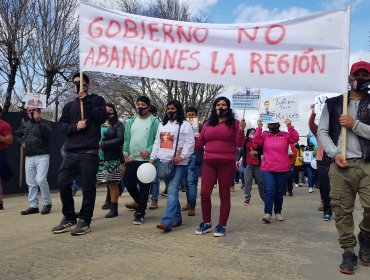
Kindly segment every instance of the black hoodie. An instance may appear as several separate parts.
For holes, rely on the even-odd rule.
[[[62,114],[58,122],[58,126],[61,131],[67,135],[67,138],[65,144],[65,150],[68,152],[73,152],[82,153],[91,150],[99,150],[100,132],[101,124],[104,123],[107,118],[105,98],[97,95],[91,94],[82,99],[84,110],[84,116],[86,120],[86,128],[79,131],[77,129],[77,123],[81,120],[80,101],[77,97],[77,99],[66,104],[63,109]]]

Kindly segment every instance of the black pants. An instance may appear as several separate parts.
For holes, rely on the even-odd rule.
[[[299,176],[300,172],[304,170],[304,166],[294,166],[293,170],[294,182],[296,184],[302,183],[300,182],[299,181]]]
[[[317,175],[320,188],[320,192],[324,207],[324,213],[327,214],[332,214],[332,210],[330,204],[330,195],[329,197],[330,189],[330,181],[328,173],[329,172],[330,164],[330,159],[325,158],[324,157],[322,161],[317,161]]]
[[[288,171],[286,186],[286,192],[287,190],[289,194],[291,194],[293,190],[293,168],[291,165],[291,168],[289,172]]]
[[[67,153],[60,168],[58,178],[58,186],[60,191],[60,195],[63,207],[62,210],[64,216],[71,220],[77,219],[76,218],[74,203],[71,186],[73,180],[79,177],[82,190],[83,198],[81,208],[79,212],[79,218],[84,220],[90,225],[95,205],[96,191],[96,176],[99,165],[99,158],[97,154],[77,153]]]
[[[145,184],[139,181],[137,177],[137,170],[141,164],[148,162],[146,161],[132,161],[134,162],[127,163],[124,178],[125,185],[128,192],[138,205],[135,214],[137,216],[144,217],[150,190],[151,183]],[[139,184],[139,188],[138,190],[137,184]]]

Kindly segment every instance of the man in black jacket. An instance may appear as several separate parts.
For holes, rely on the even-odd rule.
[[[62,210],[64,217],[59,225],[55,226],[51,231],[55,233],[61,233],[71,231],[71,235],[82,235],[90,231],[90,225],[95,205],[96,191],[95,182],[99,164],[98,150],[99,152],[100,130],[101,125],[107,119],[106,108],[106,104],[104,98],[93,94],[88,94],[89,84],[89,79],[87,75],[83,74],[83,89],[80,89],[80,76],[77,72],[73,77],[73,82],[76,88],[77,96],[75,100],[70,102],[65,105],[58,123],[59,129],[66,134],[67,138],[65,144],[66,155],[59,171],[58,184],[60,191],[60,195],[63,206]],[[71,187],[72,181],[79,176],[82,188],[83,199],[77,222],[77,216],[75,212],[74,203]],[[81,119],[80,100],[83,102],[84,114],[84,120]]]
[[[40,186],[41,195],[44,205],[41,214],[49,214],[51,210],[52,206],[49,186],[48,184],[47,177],[49,166],[50,155],[49,146],[49,139],[52,131],[52,127],[50,122],[41,118],[41,109],[28,106],[27,111],[29,119],[22,123],[20,128],[15,132],[18,137],[18,141],[24,150],[25,157],[25,170],[26,180],[29,190],[28,198],[29,202],[29,208],[21,212],[21,215],[26,215],[39,213],[38,193],[38,189]]]

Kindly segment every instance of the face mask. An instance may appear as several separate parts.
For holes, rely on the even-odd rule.
[[[273,134],[275,134],[279,132],[279,126],[275,127],[269,128],[269,132]]]
[[[174,120],[177,116],[177,112],[167,112],[167,115],[169,119]]]
[[[78,82],[79,83],[75,83],[76,90],[76,94],[79,94],[80,90],[80,83]],[[83,91],[86,92],[87,90],[87,89],[86,85],[83,85]]]
[[[249,139],[252,140],[253,140],[254,135],[253,137],[253,135],[249,135]]]
[[[353,89],[356,91],[360,92],[364,94],[368,94],[370,91],[370,80],[367,80],[359,78],[357,80],[356,78],[353,84]]]
[[[142,115],[146,115],[149,111],[149,108],[143,108],[139,107],[137,110],[139,115],[144,116]]]
[[[229,111],[229,109],[220,108],[217,113],[217,114],[219,117],[223,117],[227,116],[227,115]]]
[[[115,114],[113,113],[109,113],[108,115],[108,119],[111,120],[115,119]]]

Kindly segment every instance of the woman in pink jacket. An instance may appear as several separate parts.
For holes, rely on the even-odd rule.
[[[269,132],[265,133],[262,133],[262,128],[263,124],[260,119],[257,123],[258,127],[253,139],[253,141],[258,145],[263,145],[263,154],[261,166],[263,183],[264,184],[265,194],[264,200],[265,204],[264,215],[262,220],[266,223],[271,223],[273,206],[276,219],[279,221],[283,221],[284,219],[281,214],[283,201],[283,195],[286,184],[287,176],[290,170],[290,162],[288,152],[289,144],[298,142],[299,138],[298,133],[291,124],[291,122],[288,118],[285,122],[289,132],[284,132],[280,131],[280,126],[279,122],[274,122],[268,123]]]
[[[195,150],[205,146],[205,151],[202,170],[201,193],[201,205],[203,221],[197,229],[195,233],[200,235],[210,232],[212,228],[211,219],[211,196],[215,182],[218,181],[219,189],[219,195],[221,203],[219,221],[218,225],[215,227],[214,236],[221,237],[225,235],[226,231],[226,226],[230,211],[231,204],[230,201],[230,182],[232,182],[235,172],[235,163],[237,147],[241,147],[244,143],[245,139],[244,131],[246,124],[243,119],[240,123],[234,118],[229,99],[225,97],[219,97],[214,101],[210,117],[206,124],[204,125],[200,135],[196,141]]]

